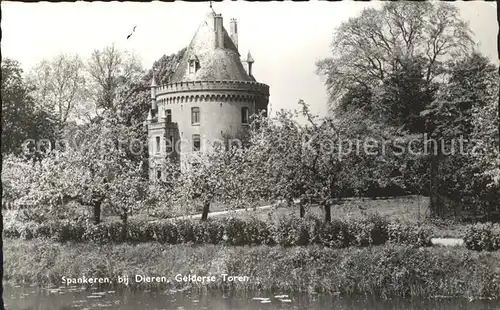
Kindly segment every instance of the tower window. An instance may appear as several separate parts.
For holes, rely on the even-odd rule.
[[[175,142],[174,140],[174,136],[172,135],[170,135],[169,139],[169,143],[167,145],[167,153],[172,153],[174,149]]]
[[[242,124],[248,124],[249,120],[249,108],[247,107],[243,107],[241,110],[241,118]]]
[[[160,153],[161,147],[160,141],[161,141],[159,136],[157,136],[156,139],[156,153]]]
[[[171,123],[172,121],[172,114],[171,109],[167,109],[166,112],[166,121],[167,123]]]
[[[193,107],[191,110],[191,115],[192,125],[199,125],[200,119],[200,111],[198,107]]]
[[[156,176],[158,180],[161,179],[162,175],[162,171],[159,169],[157,169],[156,174]]]
[[[188,61],[188,70],[189,74],[194,74],[199,68],[199,64],[198,59],[195,55],[191,55]]]
[[[194,134],[196,135],[193,135],[193,151],[200,151],[201,145],[200,136],[198,134]]]

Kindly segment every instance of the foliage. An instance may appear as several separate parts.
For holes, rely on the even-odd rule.
[[[393,162],[398,169],[381,169],[380,164],[364,166],[366,174],[375,173],[387,177],[396,174],[401,182],[395,185],[408,192],[430,195],[431,215],[441,217],[455,215],[468,219],[487,220],[496,220],[500,212],[495,201],[499,201],[498,172],[498,119],[496,105],[498,101],[498,79],[493,65],[483,56],[474,51],[469,26],[460,19],[458,9],[447,3],[417,5],[413,3],[387,2],[379,9],[366,9],[358,16],[343,23],[337,28],[332,41],[333,56],[317,63],[318,73],[326,75],[326,85],[331,96],[330,106],[336,117],[352,121],[344,123],[354,131],[363,126],[366,120],[380,124],[385,130],[409,141],[414,140],[410,134],[420,134],[436,141],[436,147],[429,141],[427,145],[419,144],[416,152],[426,156],[385,157],[386,162]],[[464,152],[459,154],[457,141],[460,137],[469,141]],[[371,137],[372,131],[358,132],[363,137]],[[480,150],[480,156],[472,150]]]
[[[309,232],[309,226],[306,219],[293,217],[282,217],[277,223],[274,228],[273,234],[275,242],[283,246],[303,246],[309,244],[310,239]]]
[[[13,153],[18,155],[23,152],[23,147],[28,146],[24,143],[31,141],[39,141],[43,139],[53,140],[56,134],[55,121],[51,115],[37,105],[31,94],[33,88],[24,79],[20,63],[12,59],[4,58],[1,65],[2,120],[1,121],[2,133],[1,140],[2,142],[1,151],[3,155]]]
[[[465,218],[483,220],[500,220],[500,210],[495,202],[500,199],[500,187],[494,183],[498,151],[498,135],[497,118],[495,106],[498,102],[498,79],[495,68],[485,56],[475,53],[466,58],[453,63],[447,83],[442,88],[437,98],[432,104],[429,109],[423,112],[434,125],[433,137],[447,142],[446,150],[439,149],[439,154],[443,157],[439,172],[439,192],[443,195],[454,198]]]
[[[187,166],[179,179],[179,187],[180,201],[185,204],[190,205],[197,203],[201,203],[203,207],[202,221],[207,219],[210,206],[214,201],[222,203],[236,202],[236,205],[240,206],[245,203],[243,185],[245,184],[241,177],[246,175],[242,171],[248,169],[245,165],[245,158],[246,150],[239,147],[226,148],[219,145],[214,145],[213,148],[195,153],[187,154],[188,158]]]
[[[426,247],[431,245],[430,241],[431,231],[425,226],[389,221],[376,215],[357,220],[352,219],[348,221],[335,219],[330,222],[324,222],[314,217],[299,218],[295,217],[284,217],[275,222],[271,221],[263,221],[255,218],[243,219],[233,217],[227,218],[215,218],[204,221],[199,221],[191,219],[177,219],[157,221],[137,220],[130,220],[126,223],[113,221],[96,224],[80,219],[56,221],[48,221],[41,223],[30,222],[26,223],[12,223],[6,226],[4,233],[4,237],[25,239],[36,238],[51,238],[61,242],[94,242],[102,244],[128,242],[141,243],[154,241],[163,244],[179,244],[183,243],[202,244],[225,244],[235,246],[278,245],[286,247],[318,244],[326,247],[343,248],[351,246],[362,247],[377,245],[388,243],[412,245],[418,247]]]
[[[74,145],[66,145],[63,150],[55,150],[48,153],[46,157],[39,161],[28,161],[22,158],[11,156],[4,161],[4,169],[2,173],[2,182],[5,187],[5,194],[14,208],[27,209],[34,213],[58,216],[62,213],[73,211],[64,207],[68,201],[76,201],[84,205],[92,206],[96,223],[100,221],[101,206],[107,203],[115,214],[121,215],[125,221],[129,213],[139,208],[147,190],[146,182],[143,180],[141,164],[132,159],[119,141],[127,141],[133,136],[127,128],[116,123],[111,120],[106,120],[99,124],[89,124],[80,131],[73,141]]]
[[[32,92],[36,105],[44,109],[57,120],[57,125],[62,126],[69,122],[78,119],[77,111],[80,109],[85,99],[85,91],[86,87],[85,82],[85,67],[83,62],[78,55],[60,54],[49,60],[43,60],[32,69],[28,76],[29,83],[35,87],[34,91]]]
[[[500,250],[500,224],[496,223],[482,223],[478,224],[470,225],[467,229],[465,233],[464,242],[466,247],[471,250],[482,251],[493,251]]]
[[[381,9],[366,9],[358,16],[350,19],[342,24],[337,28],[332,40],[333,56],[317,62],[318,72],[326,75],[326,85],[331,97],[332,102],[336,102],[350,89],[361,87],[371,90],[385,80],[387,76],[403,67],[407,59],[413,60],[418,59],[422,60],[425,69],[424,74],[426,82],[430,82],[445,74],[447,56],[465,55],[472,47],[471,32],[466,23],[462,21],[457,8],[447,3],[433,3],[417,4],[409,2],[402,3],[388,2],[383,5]]]
[[[285,200],[292,200],[296,198],[304,199],[306,186],[309,182],[304,160],[303,147],[304,130],[297,120],[299,113],[282,110],[277,112],[275,118],[268,118],[263,115],[256,115],[252,123],[252,129],[250,132],[250,146],[248,151],[246,177],[254,182],[253,196],[264,197],[268,199]]]
[[[405,223],[390,223],[387,228],[388,238],[389,243],[402,244],[412,245],[418,247],[431,245],[431,234],[432,232],[430,228],[425,226],[421,226],[415,227],[414,225]]]

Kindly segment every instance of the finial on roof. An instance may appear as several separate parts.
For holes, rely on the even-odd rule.
[[[255,62],[254,61],[254,60],[249,50],[248,53],[246,62],[251,63]]]

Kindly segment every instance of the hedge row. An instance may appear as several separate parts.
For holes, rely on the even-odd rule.
[[[140,221],[131,221],[125,226],[120,222],[101,223],[97,225],[71,221],[63,221],[50,223],[25,225],[21,227],[11,227],[4,230],[4,237],[29,239],[36,238],[49,238],[59,241],[111,243],[130,242],[150,242],[154,241],[166,244],[180,244],[184,243],[203,244],[225,244],[238,246],[247,245],[266,245],[299,246],[311,244],[318,244],[335,248],[342,248],[350,246],[359,246],[378,245],[386,243],[403,244],[419,246],[430,246],[431,229],[404,223],[390,222],[378,216],[372,216],[366,219],[346,221],[337,220],[327,223],[315,218],[308,218],[304,219],[292,217],[283,218],[276,222],[268,222],[253,218],[245,220],[236,218],[218,218],[202,222],[198,220],[170,220],[154,222]]]
[[[471,250],[482,251],[491,251],[500,250],[500,224],[496,223],[492,224],[492,223],[480,223],[478,224],[470,225],[466,230],[464,238],[464,243],[467,248]]]

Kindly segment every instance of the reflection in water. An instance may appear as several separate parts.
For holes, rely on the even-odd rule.
[[[412,300],[392,300],[386,301],[363,297],[355,298],[347,298],[331,296],[298,295],[276,294],[272,295],[268,294],[226,294],[219,292],[194,293],[190,292],[162,291],[131,291],[87,290],[83,290],[78,287],[66,287],[58,289],[37,289],[33,287],[4,287],[4,299],[7,310],[60,310],[79,309],[83,310],[98,309],[113,309],[131,310],[144,309],[159,310],[164,309],[187,310],[261,310],[293,309],[316,310],[323,309],[351,310],[473,310],[500,309],[500,301],[478,301],[470,302],[464,299],[432,299],[420,301]]]

